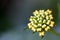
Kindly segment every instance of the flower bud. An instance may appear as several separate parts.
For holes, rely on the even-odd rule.
[[[48,25],[45,29],[45,31],[48,31],[50,28]]]
[[[28,23],[28,28],[31,29],[32,28],[32,24],[30,23]]]
[[[33,26],[31,29],[34,33],[36,30]]]
[[[39,36],[42,36],[40,37],[44,36],[44,31],[40,32],[39,31]]]
[[[43,29],[41,28],[37,28],[37,32],[41,31]]]
[[[45,23],[43,26],[42,24],[42,28],[45,28],[46,27]]]

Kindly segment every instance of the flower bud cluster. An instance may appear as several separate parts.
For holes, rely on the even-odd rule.
[[[29,18],[30,23],[28,23],[28,28],[34,32],[38,32],[39,34],[39,36],[44,36],[45,32],[49,30],[50,28],[54,26],[54,21],[52,21],[53,19],[53,17],[51,13],[52,13],[52,11],[48,9],[49,10],[43,11],[45,10],[38,10],[40,11],[36,10],[33,12],[33,16],[30,16],[30,20]]]

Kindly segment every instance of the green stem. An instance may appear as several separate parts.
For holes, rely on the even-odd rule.
[[[57,36],[59,36],[60,38],[60,33],[57,33],[55,30],[51,29],[49,31]]]

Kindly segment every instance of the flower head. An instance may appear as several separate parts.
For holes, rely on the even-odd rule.
[[[54,21],[52,21],[53,19],[53,17],[51,13],[52,13],[52,11],[48,9],[49,10],[43,11],[45,10],[38,10],[40,11],[35,10],[33,13],[33,16],[30,16],[30,20],[29,18],[30,23],[28,23],[28,28],[34,32],[38,32],[39,34],[39,36],[44,36],[45,32],[49,30],[50,28],[54,26]]]

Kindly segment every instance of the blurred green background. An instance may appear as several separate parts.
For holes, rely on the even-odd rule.
[[[27,25],[28,21],[29,23],[28,18],[33,14],[31,13],[35,10],[45,9],[43,10],[50,9],[53,11],[52,15],[53,13],[55,24],[56,22],[56,25],[53,29],[58,33],[60,33],[60,0],[1,0],[0,3],[1,7],[0,5],[0,40],[41,40],[41,39],[38,35],[38,33],[32,34],[32,31],[28,30],[23,30]],[[45,40],[45,38],[48,40],[60,40],[60,37],[56,35],[51,33],[52,32],[46,32],[45,36],[43,40]]]

